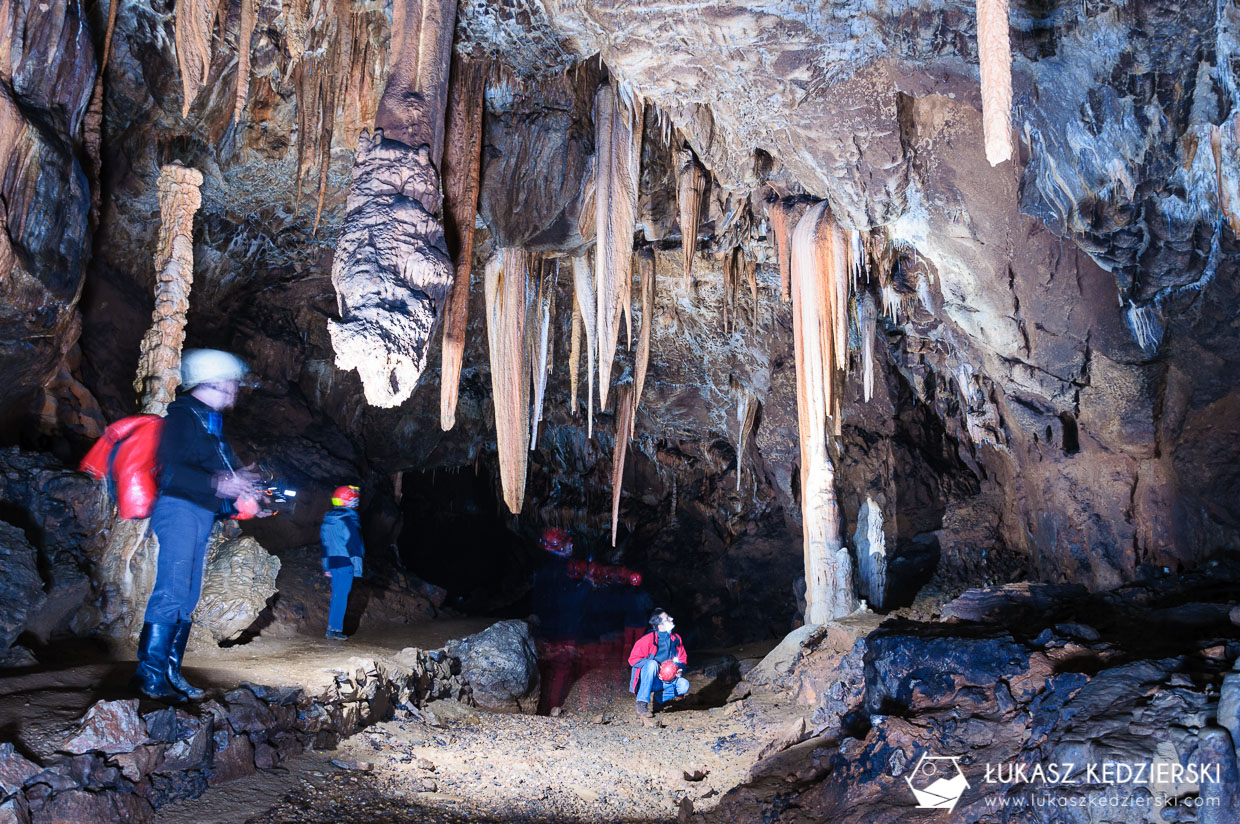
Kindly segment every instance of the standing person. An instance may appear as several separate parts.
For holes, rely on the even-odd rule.
[[[583,581],[585,562],[572,562],[573,546],[571,536],[563,528],[549,527],[541,535],[539,545],[545,554],[539,568],[535,573],[531,593],[531,622],[535,634],[541,687],[538,714],[546,714],[563,703],[580,671],[584,612],[589,585]]]
[[[322,558],[324,574],[331,581],[331,598],[325,638],[344,641],[347,637],[342,631],[349,593],[355,577],[361,577],[364,552],[359,516],[356,510],[360,500],[360,489],[356,486],[341,486],[334,491],[331,501],[334,508],[325,513],[320,534],[323,551]]]
[[[138,650],[138,667],[131,684],[149,698],[177,701],[202,699],[204,691],[189,684],[181,673],[181,665],[192,625],[191,616],[200,598],[207,543],[215,520],[228,515],[247,503],[257,509],[256,474],[240,467],[222,432],[222,411],[234,406],[247,366],[239,357],[219,350],[187,350],[181,362],[181,394],[168,406],[157,454],[160,494],[151,516],[151,527],[159,543],[155,582],[147,605]]]
[[[639,718],[653,718],[655,703],[678,699],[688,693],[690,684],[683,676],[687,656],[680,636],[673,632],[675,620],[661,607],[651,614],[649,622],[652,631],[639,638],[633,647],[628,659],[631,669],[630,691],[636,693],[636,713]]]

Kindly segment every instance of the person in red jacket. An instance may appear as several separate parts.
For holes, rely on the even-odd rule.
[[[639,638],[633,647],[628,659],[631,668],[630,691],[636,694],[636,712],[639,718],[653,718],[656,703],[674,700],[684,696],[689,690],[689,682],[683,676],[687,658],[683,643],[679,635],[673,632],[675,620],[661,607],[652,613],[649,621],[652,631]]]

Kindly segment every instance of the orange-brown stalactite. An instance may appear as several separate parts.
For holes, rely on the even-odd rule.
[[[455,275],[444,312],[440,398],[440,421],[445,432],[454,426],[468,322],[469,297],[480,174],[485,82],[488,69],[485,63],[458,57],[453,58],[448,97],[443,174],[445,236],[455,263]]]
[[[1012,158],[1011,123],[1012,91],[1011,56],[1009,34],[1009,0],[977,0],[976,7],[979,63],[983,112],[983,124],[986,158],[992,166]]]
[[[682,275],[686,284],[691,283],[692,268],[696,250],[701,209],[708,182],[708,178],[702,165],[698,162],[691,149],[686,146],[678,153],[677,199],[682,242]]]
[[[637,353],[635,358],[634,373],[633,406],[631,436],[635,433],[636,410],[639,405],[649,367],[652,328],[655,300],[656,272],[656,261],[652,248],[644,247],[637,253],[641,283],[641,323]]]
[[[251,38],[257,21],[255,6],[256,0],[241,0],[241,5],[237,44],[237,58],[238,62],[236,88],[233,116],[234,122],[239,126],[244,110],[249,91]]]
[[[216,6],[209,0],[178,0],[175,11],[175,42],[183,89],[182,116],[188,116],[190,108],[207,81],[207,75],[211,61],[212,24]]]
[[[515,248],[503,248],[487,264],[485,272],[485,302],[493,404],[503,497],[510,512],[519,514],[523,504],[529,445],[530,384],[526,335],[528,302],[527,297],[530,257],[528,252]]]
[[[617,409],[615,439],[613,452],[612,483],[611,546],[615,546],[616,542],[620,501],[628,442],[633,426],[634,404],[634,392],[632,384],[623,384],[617,387]]]
[[[598,346],[600,409],[605,410],[622,315],[632,312],[625,306],[631,298],[631,266],[640,166],[641,120],[634,112],[634,107],[622,100],[611,85],[600,86],[595,98],[596,159],[595,174],[596,246],[596,326]]]

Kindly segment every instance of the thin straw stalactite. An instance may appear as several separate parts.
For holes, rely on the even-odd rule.
[[[574,285],[574,300],[576,309],[581,318],[585,340],[585,346],[587,362],[587,437],[592,438],[595,368],[597,329],[597,321],[595,297],[594,271],[587,254],[572,258]]]
[[[851,581],[851,560],[842,544],[839,508],[834,489],[834,468],[830,459],[828,422],[837,434],[840,426],[838,384],[842,355],[837,352],[842,326],[847,344],[847,256],[842,233],[824,201],[808,209],[793,231],[791,259],[791,286],[797,386],[797,406],[801,455],[801,501],[807,589],[807,623],[821,623],[852,611],[855,601]],[[845,277],[843,311],[840,307],[838,278]]]
[[[605,411],[622,314],[629,316],[629,339],[631,344],[631,264],[640,167],[641,119],[634,116],[634,108],[621,100],[611,85],[602,85],[595,96],[596,164],[595,174],[597,326],[600,408]]]
[[[482,121],[487,66],[483,62],[454,57],[450,76],[443,170],[444,210],[445,231],[455,265],[454,281],[444,310],[440,402],[440,421],[444,432],[454,427],[468,323],[470,285],[481,165]]]
[[[685,145],[678,154],[678,162],[677,197],[680,227],[682,236],[682,276],[686,285],[691,284],[692,267],[696,251],[701,208],[708,180],[705,170],[695,157],[691,149]]]
[[[485,302],[493,404],[503,497],[510,513],[520,513],[523,502],[528,456],[529,374],[527,361],[526,326],[529,253],[519,248],[502,248],[487,264],[485,271]]]
[[[617,534],[619,507],[621,497],[623,476],[629,437],[633,424],[634,396],[632,384],[623,384],[618,389],[616,428],[612,470],[612,500],[611,545],[615,547]]]
[[[977,0],[977,31],[985,148],[987,159],[992,166],[1010,159],[1012,155],[1011,122],[1012,90],[1011,55],[1009,33],[1009,0]]]

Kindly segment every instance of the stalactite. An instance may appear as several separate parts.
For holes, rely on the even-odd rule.
[[[1011,128],[1012,85],[1009,33],[1009,0],[977,0],[977,31],[986,158],[992,166],[1010,159],[1012,152]]]
[[[570,415],[575,417],[577,413],[581,339],[582,335],[582,315],[575,299],[573,300],[570,342],[569,375],[570,379]]]
[[[768,216],[777,256],[780,274],[781,298],[784,303],[791,301],[791,247],[792,229],[804,214],[807,205],[800,201],[778,198],[768,202]]]
[[[685,146],[678,152],[678,166],[677,195],[680,227],[682,236],[682,271],[685,285],[691,284],[692,267],[696,250],[701,208],[708,181],[704,168],[697,160],[690,148]]]
[[[537,276],[537,285],[529,334],[529,345],[532,394],[533,398],[530,419],[530,451],[537,447],[538,428],[541,421],[547,381],[551,365],[550,334],[553,318],[555,283],[554,270],[549,262],[539,260],[535,265]]]
[[[629,435],[632,430],[634,395],[632,385],[623,383],[618,389],[615,442],[613,452],[612,479],[612,500],[611,545],[616,546],[619,508],[622,489],[622,485]]]
[[[100,63],[100,75],[102,75],[106,69],[110,56],[110,48],[118,12],[122,0],[111,0],[109,6],[109,10],[104,39],[102,57]]]
[[[347,214],[334,259],[332,277],[342,318],[328,324],[339,369],[358,371],[369,404],[386,407],[397,406],[410,396],[424,371],[430,338],[452,282],[453,271],[440,221],[441,199],[438,169],[441,165],[449,63],[457,4],[449,0],[399,0],[390,59],[391,70],[376,115],[376,133],[359,141],[346,208]]]
[[[250,76],[250,63],[251,39],[257,20],[257,14],[254,6],[255,0],[241,0],[240,20],[238,33],[237,54],[238,61],[236,91],[233,115],[233,120],[239,127],[248,95]]]
[[[283,6],[285,25],[286,43],[292,63],[296,63],[301,60],[306,51],[308,36],[307,5],[311,0],[284,0]]]
[[[202,173],[174,162],[163,167],[158,182],[161,219],[155,261],[156,278],[155,303],[151,326],[141,343],[138,368],[133,387],[141,399],[140,412],[161,415],[174,398],[179,378],[180,357],[193,277],[193,218],[201,204]]]
[[[598,344],[600,408],[605,411],[622,313],[629,316],[629,339],[631,345],[631,263],[637,204],[641,140],[641,117],[635,116],[634,107],[623,102],[610,84],[599,87],[595,100],[596,155],[595,184],[596,230],[596,325]]]
[[[181,75],[183,94],[182,116],[187,117],[192,104],[205,84],[211,60],[211,32],[215,7],[211,0],[178,0],[175,10],[175,30],[174,34],[178,64]]]
[[[443,167],[445,233],[455,261],[455,276],[444,312],[443,329],[440,411],[441,427],[446,432],[454,426],[468,321],[470,284],[480,176],[484,90],[487,67],[483,62],[454,57],[450,80],[445,135],[446,150]]]
[[[855,605],[851,579],[852,562],[841,540],[839,507],[834,488],[834,468],[830,459],[828,421],[839,431],[838,357],[835,350],[839,340],[838,328],[847,324],[846,315],[840,312],[836,279],[847,274],[842,234],[824,201],[810,208],[798,223],[792,237],[791,282],[797,385],[797,402],[801,455],[801,496],[807,594],[806,623],[819,624],[852,611]]]
[[[758,292],[756,272],[757,266],[756,261],[746,256],[743,263],[743,276],[749,288],[751,300],[751,324],[756,331],[758,326]]]
[[[587,254],[572,258],[574,282],[574,298],[576,310],[580,314],[585,335],[585,345],[587,361],[587,436],[592,438],[595,367],[597,332],[596,294],[593,271]]]
[[[529,377],[526,339],[529,254],[519,248],[502,248],[487,264],[485,271],[485,302],[493,404],[503,497],[510,512],[519,514],[523,503],[529,444]]]
[[[863,293],[857,302],[857,322],[861,343],[863,399],[866,403],[872,399],[874,388],[874,349],[877,330],[877,310],[873,298],[867,293]]]
[[[747,389],[742,387],[738,391],[737,398],[738,406],[737,411],[738,429],[736,471],[736,490],[740,492],[742,480],[742,463],[748,440],[753,428],[759,406],[758,399]]]
[[[331,159],[332,139],[336,106],[336,86],[337,80],[335,71],[323,72],[320,88],[320,107],[321,129],[318,140],[320,152],[319,163],[319,176],[315,218],[311,235],[316,237],[324,205]]]
[[[639,251],[638,256],[641,281],[641,324],[634,368],[634,392],[631,436],[635,435],[636,410],[640,403],[649,365],[655,297],[656,277],[656,260],[652,249],[646,247]]]

